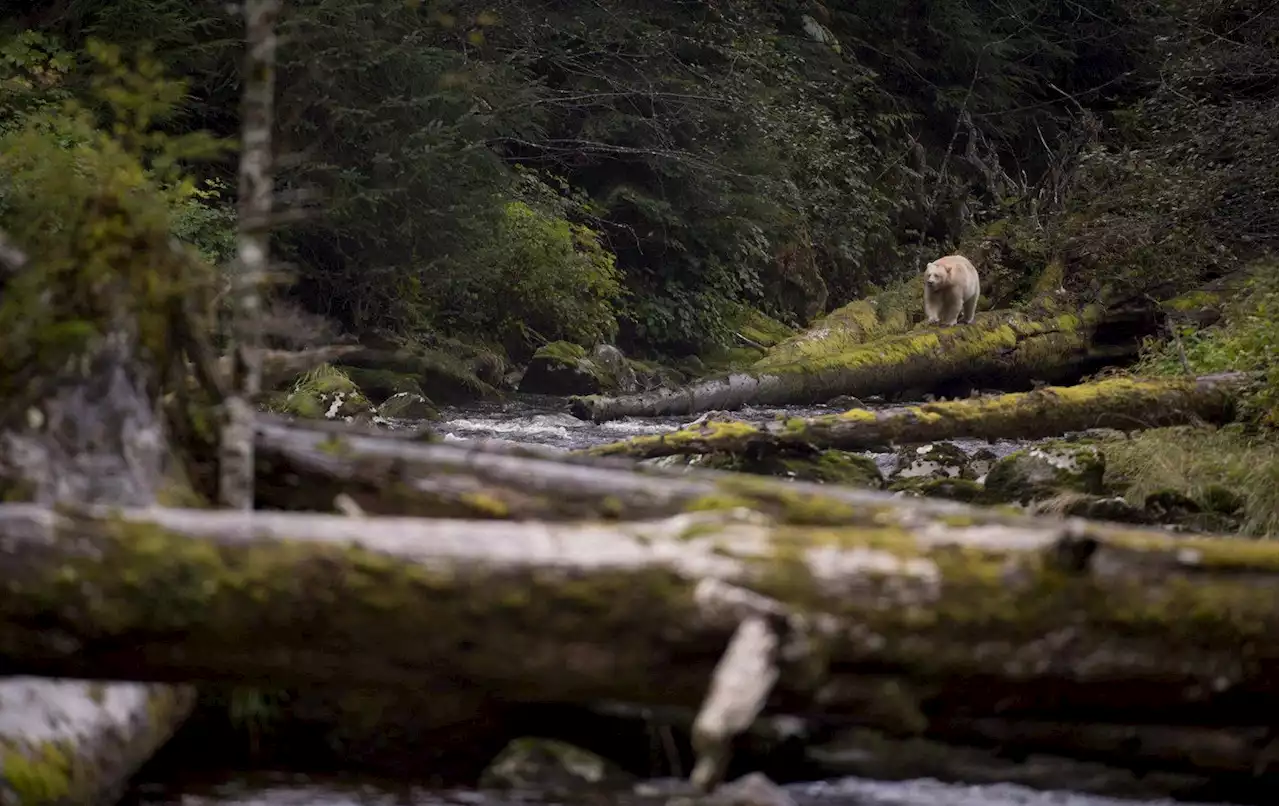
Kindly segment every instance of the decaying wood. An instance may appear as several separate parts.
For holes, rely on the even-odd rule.
[[[280,9],[280,0],[244,0],[246,52],[242,70],[242,138],[239,171],[237,255],[231,293],[233,354],[235,370],[230,397],[225,401],[219,457],[219,499],[224,506],[251,510],[253,499],[253,409],[250,402],[261,389],[260,325],[261,299],[260,288],[270,267],[269,246],[272,199],[272,130],[274,119],[275,57],[277,43],[275,25]]]
[[[697,382],[677,390],[665,389],[620,397],[588,396],[571,399],[570,409],[575,416],[599,422],[631,416],[648,417],[689,414],[712,410],[736,410],[745,405],[770,406],[819,403],[838,396],[895,395],[906,391],[935,393],[959,382],[991,388],[1029,386],[1031,381],[1062,382],[1073,380],[1087,369],[1136,355],[1141,335],[1155,325],[1150,311],[1100,311],[1089,309],[1078,315],[1030,315],[1003,310],[981,314],[973,324],[946,328],[926,327],[901,335],[882,338],[829,356],[812,357],[785,365],[772,365]]]
[[[843,527],[783,527],[755,515],[703,511],[647,522],[569,524],[411,519],[164,509],[58,513],[28,505],[1,505],[0,650],[8,673],[115,679],[460,687],[509,701],[587,702],[606,699],[697,706],[723,649],[745,618],[764,614],[809,636],[806,650],[786,659],[771,699],[772,707],[821,713],[930,736],[959,718],[1199,727],[1232,735],[1274,725],[1276,710],[1277,546],[1226,539],[1179,539],[1154,531],[1106,529],[1088,536],[1058,521],[1028,519],[1017,527],[935,514],[901,502],[899,523],[870,517]],[[1211,769],[1254,770],[1259,752],[1250,741],[1217,742]],[[899,706],[867,711],[867,678],[892,677]],[[1133,742],[1114,748],[1085,731],[1077,748],[1065,727],[1059,751],[1128,754]],[[1201,768],[1201,753],[1150,752],[1152,767]]]
[[[960,438],[1001,439],[1038,439],[1094,428],[1135,430],[1201,422],[1221,424],[1234,419],[1236,398],[1250,376],[1239,372],[1193,378],[1153,379],[1116,378],[1070,387],[1046,387],[1031,392],[872,410],[855,409],[842,414],[752,423],[705,421],[668,434],[643,436],[590,448],[583,452],[596,456],[623,456],[639,459],[664,456],[715,453],[780,452],[793,449],[886,450],[896,445]]]
[[[791,523],[910,523],[916,511],[935,516],[961,513],[988,523],[1025,523],[1024,515],[970,509],[951,501],[916,498],[908,507],[882,493],[849,487],[825,485],[701,469],[673,470],[638,466],[625,459],[570,455],[546,449],[480,442],[422,442],[386,434],[349,433],[333,424],[324,433],[288,425],[275,418],[261,418],[258,427],[257,505],[261,508],[331,512],[337,495],[347,495],[368,514],[568,521],[579,518],[644,519],[701,509],[740,506]]]

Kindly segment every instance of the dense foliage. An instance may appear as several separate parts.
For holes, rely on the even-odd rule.
[[[279,86],[280,200],[291,213],[277,229],[277,244],[298,279],[287,294],[364,339],[480,342],[519,361],[547,341],[617,341],[627,349],[678,355],[730,344],[743,304],[797,324],[882,284],[913,276],[924,258],[960,246],[980,258],[991,303],[1011,303],[1051,283],[1088,297],[1169,296],[1269,251],[1276,239],[1276,7],[1260,0],[1091,0],[1068,4],[947,0],[637,2],[531,4],[512,0],[300,0],[286,5]],[[69,148],[60,105],[72,98],[101,115],[105,106],[93,93],[89,36],[133,52],[145,44],[189,89],[175,114],[157,122],[167,134],[237,134],[240,25],[217,0],[73,0],[55,4],[20,2],[0,33],[0,132],[26,131],[25,149]],[[196,165],[199,178],[165,200],[171,231],[213,263],[226,263],[233,250],[233,161]],[[2,224],[16,230],[32,224],[8,205]]]

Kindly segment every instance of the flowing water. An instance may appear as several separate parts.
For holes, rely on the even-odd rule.
[[[527,397],[518,400],[442,411],[443,420],[434,426],[448,440],[492,439],[569,450],[579,449],[636,436],[670,432],[696,419],[698,415],[684,415],[656,418],[629,418],[597,424],[580,420],[568,413],[562,399]],[[817,406],[747,407],[733,413],[733,417],[746,421],[766,421],[778,418],[808,417],[842,412],[845,407]],[[994,443],[971,439],[953,439],[948,441],[970,454],[984,448],[991,451],[999,458],[1023,446],[1027,443],[1002,439]],[[869,453],[885,472],[895,459],[893,453]],[[868,403],[867,408],[874,410],[878,406]]]
[[[319,777],[294,774],[243,773],[229,769],[224,776],[200,776],[192,781],[170,771],[161,779],[136,781],[121,806],[599,806],[664,806],[668,798],[633,794],[587,795],[568,804],[528,794],[426,789],[372,780]],[[513,401],[445,410],[441,421],[432,426],[448,440],[490,439],[571,450],[634,436],[669,432],[696,418],[690,415],[652,419],[631,418],[600,424],[584,422],[567,413],[561,399],[525,398]],[[1105,806],[1174,804],[1174,800],[1124,800],[1060,791],[1039,791],[1012,784],[958,785],[927,779],[893,782],[845,778],[785,786],[798,806]],[[734,414],[741,420],[756,420],[825,414],[840,410],[834,407],[747,408]],[[949,440],[970,454],[982,447],[1002,456],[1025,444],[1011,441],[960,440]],[[884,471],[894,462],[894,454],[871,454]]]

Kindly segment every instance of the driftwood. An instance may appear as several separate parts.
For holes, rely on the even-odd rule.
[[[644,436],[590,448],[583,452],[596,456],[623,456],[639,459],[673,455],[824,449],[857,451],[884,450],[896,445],[965,437],[989,439],[1036,439],[1094,428],[1133,430],[1201,422],[1220,424],[1233,420],[1236,396],[1249,377],[1241,372],[1201,377],[1149,380],[1116,378],[1070,387],[1047,387],[1032,392],[873,410],[854,409],[843,414],[756,423],[705,421],[668,434]]]
[[[1031,385],[1031,381],[1062,382],[1075,379],[1083,372],[1136,355],[1140,336],[1154,326],[1153,316],[1145,310],[1104,312],[1090,307],[1080,314],[1036,315],[1002,311],[981,314],[973,324],[946,328],[924,327],[903,335],[886,337],[827,356],[817,356],[782,365],[772,365],[701,381],[677,390],[660,390],[619,397],[588,396],[573,398],[569,407],[575,416],[600,422],[631,416],[647,417],[688,414],[712,410],[736,410],[745,405],[782,405],[819,403],[841,395],[861,396],[944,391],[959,383],[967,386],[1005,388]]]
[[[1226,539],[1178,539],[1159,533],[1025,519],[1017,526],[990,521],[978,510],[940,515],[881,497],[879,511],[842,527],[790,527],[730,512],[693,513],[648,522],[551,524],[178,510],[60,513],[26,505],[0,506],[0,535],[8,548],[0,565],[0,650],[8,673],[166,681],[234,680],[481,690],[501,700],[579,702],[606,699],[685,706],[700,702],[721,650],[745,617],[755,615],[772,623],[786,649],[771,707],[821,714],[909,735],[978,739],[999,729],[1014,737],[1036,725],[1059,753],[1141,760],[1152,767],[1251,774],[1266,757],[1255,736],[1274,727],[1276,710],[1277,546]],[[1137,726],[1119,743],[1073,725],[1100,722]]]

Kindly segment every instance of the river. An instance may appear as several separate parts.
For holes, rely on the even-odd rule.
[[[156,771],[151,764],[132,785],[120,806],[587,806],[663,806],[666,798],[635,795],[588,796],[572,803],[562,803],[527,794],[428,789],[369,779],[273,772],[226,770],[224,774],[189,776],[178,770]],[[570,450],[639,435],[668,432],[696,418],[689,416],[639,420],[632,418],[600,424],[581,421],[564,411],[562,400],[543,398],[524,398],[511,401],[444,410],[434,428],[448,440],[493,439]],[[1167,799],[1125,800],[1061,791],[1043,792],[1012,784],[954,785],[927,779],[884,783],[855,777],[786,786],[798,806],[1124,806],[1154,806],[1176,803]],[[768,420],[778,416],[811,416],[840,410],[829,406],[745,409],[734,415],[745,420]],[[979,440],[950,440],[969,454],[983,447],[1003,456],[1023,444],[1005,440],[992,445]],[[870,454],[884,470],[894,461],[894,454]]]

